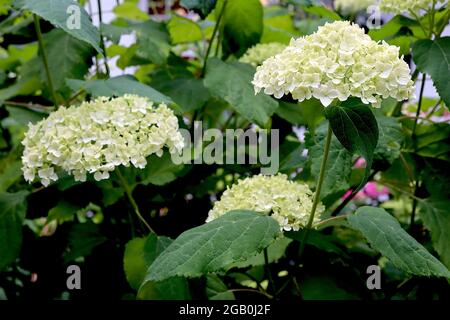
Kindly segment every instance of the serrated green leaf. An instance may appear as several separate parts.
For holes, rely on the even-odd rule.
[[[152,233],[146,238],[136,238],[127,243],[124,255],[124,268],[127,279],[131,286],[138,291],[137,298],[143,300],[168,300],[189,299],[190,297],[186,279],[179,277],[170,278],[160,282],[147,281],[143,283],[144,278],[148,268],[153,262],[171,243],[172,239],[161,236],[157,236]]]
[[[86,81],[70,79],[66,81],[70,88],[75,91],[83,89],[94,96],[98,97],[103,96],[111,97],[114,96],[122,96],[126,94],[134,94],[148,98],[155,103],[165,103],[169,104],[173,102],[171,99],[149,86],[136,81],[133,77],[127,76],[118,76],[120,77],[111,78],[107,80],[90,80]]]
[[[291,239],[285,237],[281,237],[277,239],[272,244],[267,247],[268,259],[269,263],[277,261],[283,257],[288,246],[292,241]],[[230,266],[230,268],[235,267],[239,268],[243,268],[251,266],[257,266],[264,265],[265,263],[264,253],[260,253],[244,261],[235,263]]]
[[[4,192],[0,193],[0,271],[16,259],[20,252],[22,241],[22,224],[25,218],[27,207],[26,198],[30,192],[26,191],[21,191],[16,193],[8,193]]]
[[[444,264],[450,269],[450,210],[449,212],[450,205],[450,201],[447,199],[430,198],[419,202],[420,209],[419,213],[427,229],[430,230],[434,248],[439,254]]]
[[[351,226],[361,232],[367,239],[373,248],[378,251],[392,262],[397,267],[411,274],[423,276],[437,276],[450,278],[450,271],[437,259],[432,255],[418,242],[405,231],[400,225],[398,221],[383,209],[365,206],[358,209],[355,214],[348,217],[347,219]]]
[[[92,23],[88,14],[76,1],[70,0],[15,0],[14,6],[21,9],[28,10],[48,21],[56,27],[62,29],[67,33],[76,38],[89,44],[93,47],[100,53],[102,53],[100,45],[100,34],[97,28]],[[78,8],[80,15],[80,28],[74,28],[68,23],[69,19],[74,12],[69,9],[72,8]]]
[[[369,106],[363,103],[358,99],[352,98],[338,105],[326,108],[326,116],[335,135],[343,146],[351,153],[357,153],[364,157],[366,161],[365,175],[363,180],[355,192],[364,186],[370,174],[375,149],[378,143],[379,135],[378,125],[376,119]]]
[[[260,126],[265,127],[269,121],[271,116],[278,107],[278,103],[270,97],[261,93],[255,95],[253,87],[251,83],[254,71],[247,65],[236,63],[228,63],[220,61],[219,59],[214,58],[208,60],[206,75],[204,82],[205,86],[209,89],[212,95],[222,99],[229,103],[235,110],[250,122],[254,122]]]
[[[163,280],[174,276],[197,277],[204,274],[221,272],[233,263],[245,260],[260,252],[274,241],[281,233],[278,223],[271,217],[254,212],[241,210],[243,211],[232,211],[215,220],[184,232],[158,257],[150,267],[146,276],[146,280]]]
[[[447,106],[450,106],[450,37],[444,37],[434,40],[418,40],[413,47],[413,59],[420,71],[430,75],[432,79],[437,91]]]

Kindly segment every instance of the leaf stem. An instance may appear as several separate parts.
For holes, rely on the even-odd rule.
[[[107,76],[109,79],[110,75],[110,71],[107,58],[105,44],[103,35],[101,30],[102,28],[102,20],[103,22],[102,15],[102,9],[101,0],[97,0],[98,10],[99,20],[100,40],[100,45],[103,52],[104,58],[104,63],[106,71]]]
[[[119,179],[121,184],[124,189],[129,201],[138,217],[149,230],[151,233],[155,233],[156,234],[155,232],[143,217],[141,214],[137,204],[135,200],[132,195],[132,191],[130,187],[121,173],[119,168],[116,168],[116,173]]]
[[[38,40],[39,45],[46,74],[48,83],[48,86],[52,96],[52,98],[56,108],[57,108],[58,104],[57,97],[54,87],[52,77],[50,71],[49,65],[44,43],[41,29],[39,16],[35,14],[33,14],[35,29],[37,34]]]
[[[416,138],[416,130],[418,122],[420,115],[422,105],[424,90],[425,85],[426,81],[426,74],[424,73],[422,77],[422,81],[420,91],[418,103],[418,107],[416,111],[415,119],[412,131],[412,139],[415,140]]]
[[[264,248],[263,253],[264,253],[265,269],[266,275],[269,281],[271,287],[274,293],[275,292],[276,292],[275,286],[270,270],[269,266],[268,249],[266,248]]]
[[[299,254],[299,259],[300,259],[304,251],[306,243],[308,237],[313,223],[316,210],[320,200],[320,196],[321,190],[325,175],[327,161],[329,153],[332,136],[332,131],[331,126],[332,125],[328,124],[327,136],[326,139],[323,156],[320,169],[317,185],[316,191],[314,195],[313,203],[312,208],[306,228],[301,243]]]
[[[207,63],[208,58],[211,51],[214,40],[219,28],[221,20],[225,11],[226,3],[227,5],[227,0],[223,0],[223,4],[218,17],[217,20],[215,27],[214,27],[211,39],[208,45],[204,60],[204,62],[202,70],[202,77],[205,75]]]

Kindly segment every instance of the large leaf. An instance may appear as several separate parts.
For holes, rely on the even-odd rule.
[[[91,62],[91,58],[94,52],[86,43],[76,39],[59,29],[55,29],[44,35],[44,42],[49,62],[51,62],[49,66],[51,75],[53,80],[54,89],[60,93],[66,98],[70,97],[70,91],[67,87],[66,80],[67,78],[78,79],[83,79],[88,70],[89,66]],[[35,59],[33,63],[38,63],[40,66],[41,79],[46,79],[45,69],[41,59]]]
[[[400,155],[402,144],[405,137],[403,133],[401,125],[396,118],[384,116],[381,112],[376,112],[376,119],[378,124],[379,132],[379,138],[377,146],[374,152],[374,156],[375,160],[378,160],[392,164]]]
[[[83,89],[94,96],[98,97],[101,96],[122,96],[126,94],[134,94],[145,97],[156,103],[172,103],[172,100],[168,97],[157,91],[151,87],[141,83],[129,76],[121,76],[119,77],[111,78],[107,80],[91,80],[85,81],[69,79],[67,83],[74,91]]]
[[[0,193],[0,271],[15,260],[19,254],[22,242],[22,224],[26,215],[27,205],[26,198],[29,193],[26,191],[22,191],[15,193],[8,193],[4,192]]]
[[[339,141],[333,136],[331,141],[329,154],[326,169],[326,173],[322,188],[321,197],[322,199],[334,193],[347,190],[350,187],[349,182],[353,164],[352,155],[349,151],[342,147]],[[319,175],[321,160],[322,159],[326,135],[327,126],[321,126],[315,131],[317,132],[313,140],[310,136],[307,142],[310,147],[308,156],[311,164],[311,174],[316,177]]]
[[[259,0],[247,0],[243,1],[239,0],[227,0],[226,3],[225,11],[221,25],[223,34],[222,46],[224,55],[234,54],[238,57],[242,55],[251,47],[260,41],[263,31],[263,8]]]
[[[450,37],[444,37],[436,40],[420,40],[415,43],[413,47],[413,58],[419,70],[430,75],[439,94],[447,106],[450,106]]]
[[[171,244],[172,240],[166,237],[156,235],[152,233],[146,238],[136,238],[128,242],[125,250],[124,259],[124,268],[127,279],[134,289],[139,289],[137,295],[138,299],[144,299],[149,300],[153,299],[162,300],[189,299],[189,293],[186,279],[179,277],[170,278],[160,282],[148,281],[143,283],[144,278],[148,268],[159,255]]]
[[[76,1],[70,0],[17,0],[13,3],[15,7],[28,10],[38,15],[53,24],[55,27],[60,28],[72,36],[88,43],[92,46],[100,53],[102,53],[100,46],[100,34],[97,28],[92,23],[88,14]],[[69,20],[74,12],[69,9],[77,7],[80,14],[80,28],[74,28],[70,25]]]
[[[177,173],[183,169],[183,164],[174,164],[169,153],[165,153],[160,157],[154,155],[150,156],[147,160],[148,164],[145,169],[139,171],[139,176],[142,180],[141,183],[145,185],[151,184],[159,186],[164,185],[171,182],[177,178]]]
[[[204,36],[201,27],[197,23],[192,20],[178,15],[173,15],[168,24],[168,28],[172,42],[173,44],[177,44],[202,40]]]
[[[203,18],[205,18],[214,8],[216,4],[217,0],[181,0],[180,5],[187,9],[192,10],[197,13]]]
[[[195,78],[190,72],[185,72],[184,69],[179,70],[167,68],[167,70],[161,70],[152,74],[150,85],[157,90],[170,97],[180,106],[181,112],[187,112],[199,109],[201,107],[207,102],[210,97],[209,90],[204,85],[202,79]]]
[[[278,106],[278,103],[270,97],[261,93],[255,96],[253,87],[251,83],[254,71],[250,66],[238,63],[226,63],[214,58],[208,61],[206,75],[204,82],[205,86],[210,90],[211,94],[226,101],[239,113],[248,120],[257,124],[262,127],[267,126],[271,116]]]
[[[450,271],[437,259],[432,255],[419,243],[404,230],[396,219],[383,209],[372,207],[362,207],[357,210],[355,214],[348,217],[348,221],[352,227],[360,231],[367,239],[374,249],[378,251],[387,258],[397,267],[411,274],[425,276],[437,276],[450,278]]]
[[[160,255],[150,267],[145,280],[163,280],[174,276],[197,277],[209,273],[221,272],[232,264],[252,257],[270,245],[281,233],[278,223],[271,217],[250,211],[232,211],[215,220],[184,232]]]
[[[375,149],[378,143],[379,133],[378,127],[376,119],[368,105],[364,104],[358,99],[352,98],[336,106],[331,106],[326,109],[326,116],[330,122],[333,132],[344,147],[351,153],[357,153],[364,157],[366,161],[365,177],[357,189],[358,190],[364,185],[369,177]]]
[[[449,209],[450,205],[450,201],[447,199],[430,198],[423,201],[419,202],[420,210],[420,215],[425,225],[430,231],[434,248],[439,254],[444,264],[450,269],[450,213]]]

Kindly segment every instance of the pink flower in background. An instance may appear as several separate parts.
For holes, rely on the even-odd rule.
[[[354,166],[356,168],[364,168],[366,164],[366,162],[364,158],[361,157],[357,159]]]

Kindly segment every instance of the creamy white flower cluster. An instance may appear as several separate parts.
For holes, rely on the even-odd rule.
[[[261,174],[241,180],[223,193],[220,200],[214,203],[214,207],[210,211],[206,222],[209,222],[219,217],[232,210],[246,209],[269,215],[273,218],[278,221],[282,229],[287,231],[294,230],[296,231],[307,224],[312,207],[314,194],[306,184],[297,183],[289,180],[286,175],[280,174],[273,176],[266,176]],[[314,220],[318,223],[320,214],[324,211],[324,206],[320,203],[317,209]]]
[[[409,66],[399,56],[399,47],[389,45],[385,42],[379,43],[372,40],[358,25],[345,21],[337,21],[320,27],[314,34],[296,39],[292,39],[290,45],[283,51],[277,55],[266,60],[257,70],[252,82],[257,93],[263,89],[266,94],[280,98],[284,95],[291,93],[293,98],[301,102],[312,97],[319,99],[324,106],[328,106],[336,99],[343,101],[347,100],[350,96],[359,97],[363,103],[379,106],[383,99],[390,97],[400,100],[405,100],[414,95],[414,84],[411,79]]]
[[[279,53],[285,49],[287,45],[275,42],[271,42],[273,43],[258,44],[248,49],[247,52],[238,60],[241,62],[250,64],[256,67],[260,65],[267,59]]]
[[[376,3],[376,0],[335,0],[334,3],[334,7],[340,12],[345,15],[353,14],[359,12],[364,11],[370,6]]]
[[[412,12],[416,14],[422,11],[426,11],[435,5],[435,8],[439,8],[449,4],[447,0],[443,1],[423,0],[381,0],[380,5],[380,10],[384,12],[392,13],[397,14],[406,13],[410,13]]]
[[[132,165],[138,168],[143,168],[147,165],[146,157],[152,154],[162,155],[164,146],[168,148],[171,153],[178,152],[183,148],[183,139],[178,129],[178,120],[171,110],[164,103],[154,107],[148,99],[132,95],[128,95],[113,99],[102,97],[90,102],[84,102],[78,107],[72,106],[67,108],[62,107],[45,119],[35,124],[30,124],[22,144],[25,146],[22,158],[24,176],[27,181],[31,182],[38,178],[45,187],[53,181],[58,180],[58,172],[63,170],[73,175],[76,181],[85,181],[87,173],[93,174],[96,180],[107,179],[115,167]]]

